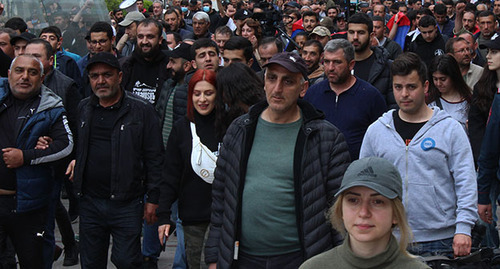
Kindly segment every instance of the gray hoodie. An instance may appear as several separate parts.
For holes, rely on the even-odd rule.
[[[477,213],[477,190],[476,177],[471,148],[466,134],[462,126],[446,112],[434,107],[434,112],[431,118],[417,133],[407,147],[394,126],[393,110],[388,111],[370,126],[365,134],[360,153],[360,158],[371,156],[377,156],[387,159],[395,164],[401,174],[403,181],[403,203],[406,210],[409,223],[414,235],[414,242],[421,242],[438,240],[452,237],[457,233],[471,235],[471,229],[478,218]]]

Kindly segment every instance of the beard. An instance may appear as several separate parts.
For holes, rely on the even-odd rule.
[[[172,78],[175,82],[179,82],[184,79],[185,75],[185,73],[183,69],[181,67],[181,69],[177,71],[171,70],[170,69],[171,76],[172,74]]]
[[[145,58],[151,58],[156,55],[160,51],[159,46],[153,47],[147,52],[143,52],[142,48],[145,47],[149,47],[149,45],[141,45],[138,51],[141,56]]]
[[[357,47],[359,48],[355,48],[355,52],[362,52],[366,50],[370,45],[370,39],[367,39],[369,40],[365,43],[359,43],[361,44]]]

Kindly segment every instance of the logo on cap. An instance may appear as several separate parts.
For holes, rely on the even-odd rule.
[[[357,174],[357,176],[362,176],[377,177],[377,176],[374,172],[371,166],[370,166],[366,168]]]
[[[499,36],[498,33],[495,33],[491,38],[490,40],[494,40]]]
[[[290,56],[290,59],[294,62],[296,62],[296,59],[292,56]]]

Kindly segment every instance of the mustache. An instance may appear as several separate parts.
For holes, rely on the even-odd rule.
[[[96,90],[100,89],[101,88],[109,88],[109,85],[107,84],[103,84],[99,85],[96,85]]]

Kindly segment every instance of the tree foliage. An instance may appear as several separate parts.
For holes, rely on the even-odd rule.
[[[119,8],[119,6],[123,0],[105,0],[108,10],[109,11],[111,11],[115,9]],[[144,8],[148,9],[152,4],[152,1],[146,0],[144,2]]]

